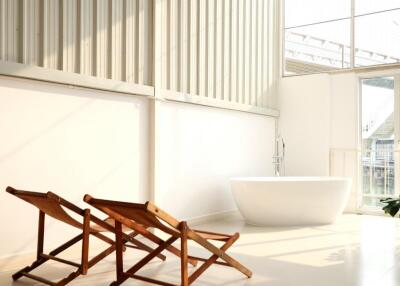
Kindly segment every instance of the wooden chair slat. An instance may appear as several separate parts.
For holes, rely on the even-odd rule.
[[[114,241],[101,233],[98,229],[112,231],[116,227],[109,222],[101,220],[91,214],[89,209],[84,210],[51,192],[43,193],[18,190],[11,187],[7,187],[6,191],[11,194],[33,205],[39,209],[38,241],[37,250],[37,259],[29,266],[25,267],[12,275],[13,280],[17,280],[23,276],[50,285],[65,285],[73,280],[80,275],[85,275],[89,268],[90,268],[110,254],[115,251],[116,245]],[[77,236],[51,251],[47,254],[43,253],[45,220],[45,215],[50,216],[62,222],[80,229],[82,232]],[[41,277],[29,273],[49,260],[53,260],[57,262],[66,264],[79,268],[66,277],[57,282],[53,282]],[[80,264],[60,258],[55,256],[74,245],[82,240],[82,252]],[[97,237],[110,245],[109,247],[89,260],[89,238],[90,234]],[[152,253],[153,249],[133,238],[135,235],[131,237],[124,233],[122,242],[122,246],[129,241],[140,249]],[[77,221],[67,213],[65,209],[73,212],[82,217],[82,223]],[[160,259],[164,260],[165,256],[161,255],[157,255]],[[97,229],[90,227],[97,224]]]
[[[115,212],[128,219],[133,221],[138,224],[140,224],[147,228],[150,227],[154,227],[159,229],[167,233],[172,235],[176,235],[176,229],[172,229],[161,223],[157,216],[152,213],[148,211],[147,202],[146,204],[128,203],[116,201],[97,199],[94,198],[89,195],[85,195],[84,200],[94,207],[105,210],[103,209],[107,208]]]
[[[41,210],[48,215],[56,219],[64,222],[74,227],[81,228],[82,224],[77,221],[68,214],[61,206],[56,200],[50,199],[47,195],[43,196],[30,195],[26,190],[23,194],[18,192],[13,194],[27,202],[32,204]]]
[[[94,198],[89,195],[84,195],[84,201],[97,208],[116,220],[121,224],[126,226],[146,237],[160,246],[126,271],[123,271],[123,255],[121,250],[117,246],[117,280],[110,285],[115,286],[120,285],[126,281],[129,277],[161,285],[174,285],[169,283],[142,276],[137,275],[136,272],[143,267],[157,254],[166,249],[179,256],[181,261],[181,286],[188,286],[198,278],[207,269],[213,264],[217,264],[234,268],[241,272],[249,278],[252,276],[252,272],[236,260],[229,256],[226,252],[231,245],[239,238],[239,232],[232,235],[211,232],[207,231],[193,230],[188,227],[185,221],[180,222],[170,215],[150,202],[146,202],[145,204],[127,203]],[[211,257],[207,258],[200,258],[188,255],[188,246],[187,241],[191,239],[212,253]],[[166,241],[165,241],[146,230],[143,225],[154,227],[172,236]],[[197,260],[205,262],[190,276],[188,274],[188,263],[197,264]],[[180,237],[181,245],[181,251],[176,249],[170,244]],[[226,242],[220,249],[208,241],[214,240]],[[121,236],[121,232],[115,232],[117,243],[121,240],[118,236]],[[224,261],[218,261],[220,259]]]

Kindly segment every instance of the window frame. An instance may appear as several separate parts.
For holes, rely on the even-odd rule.
[[[394,112],[395,116],[394,121],[395,136],[394,140],[395,144],[394,151],[397,156],[398,160],[400,160],[400,115],[398,111],[400,110],[400,68],[396,69],[377,70],[371,71],[365,70],[361,73],[357,74],[357,83],[356,94],[357,102],[356,106],[357,118],[357,146],[359,151],[357,157],[357,196],[356,211],[363,214],[368,214],[377,215],[384,214],[380,208],[370,207],[363,205],[362,174],[362,121],[362,91],[361,86],[363,80],[385,77],[394,77]],[[395,164],[395,189],[396,197],[400,192],[400,168],[399,164]]]
[[[280,26],[280,32],[278,36],[281,48],[280,51],[281,63],[280,74],[282,78],[286,77],[301,76],[308,75],[325,73],[330,74],[343,73],[354,72],[359,73],[363,73],[382,70],[393,69],[400,69],[400,62],[387,64],[380,64],[364,66],[356,67],[355,64],[355,20],[357,16],[355,14],[355,0],[350,0],[350,39],[350,67],[348,68],[329,70],[331,71],[316,72],[296,74],[285,74],[286,65],[285,52],[285,8],[286,0],[282,0],[280,7],[280,19],[281,17]],[[388,12],[388,10],[367,13],[371,15],[379,13]]]

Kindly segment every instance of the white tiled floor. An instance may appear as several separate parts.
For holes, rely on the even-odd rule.
[[[212,266],[193,285],[217,285],[298,286],[387,286],[400,285],[400,219],[395,219],[384,217],[349,215],[343,215],[336,224],[327,226],[272,228],[263,228],[246,226],[240,218],[235,217],[196,227],[211,230],[230,233],[237,231],[241,232],[241,238],[230,250],[230,254],[247,266],[254,272],[254,276],[250,279],[245,278],[242,274],[233,269],[221,266]],[[77,279],[69,285],[108,285],[114,280],[114,255],[109,257],[90,270],[88,275]],[[140,273],[156,279],[168,280],[178,284],[180,271],[178,259],[167,254],[168,258],[165,262],[154,260]],[[26,279],[13,283],[10,278],[11,273],[17,269],[27,264],[26,258],[18,258],[0,261],[0,285],[8,286],[13,285],[17,286],[40,285],[30,280]],[[59,277],[71,268],[52,263],[43,267],[37,273],[46,275],[50,278]],[[141,252],[128,250],[125,261],[127,265],[131,265],[139,259]],[[192,254],[206,254],[199,246],[191,245]],[[123,285],[152,285],[136,280],[129,280]],[[79,247],[66,256],[78,257]]]

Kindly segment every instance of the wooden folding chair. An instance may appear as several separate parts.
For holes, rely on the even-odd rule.
[[[252,272],[226,253],[228,249],[239,237],[239,232],[231,235],[196,230],[190,229],[185,221],[180,222],[150,202],[143,204],[130,203],[104,200],[94,198],[89,195],[85,195],[84,201],[96,208],[102,211],[115,220],[116,250],[116,272],[117,280],[110,284],[113,286],[120,285],[129,278],[133,278],[152,283],[161,285],[174,286],[173,284],[136,274],[138,271],[157,255],[166,249],[170,248],[172,243],[179,239],[181,243],[181,250],[180,254],[181,266],[181,286],[187,286],[191,284],[206,270],[213,264],[216,264],[233,267],[249,278],[252,276]],[[159,244],[156,249],[126,271],[123,270],[122,232],[122,226],[128,227],[133,230],[148,237],[152,237],[153,241]],[[208,258],[195,257],[188,254],[188,240],[192,240],[199,244],[213,254]],[[148,232],[147,227],[153,227],[171,236],[168,240],[163,240],[153,234]],[[188,271],[188,263],[190,260],[199,261],[205,262],[189,276]],[[211,240],[220,241],[225,243],[219,248],[208,241]]]
[[[11,276],[15,281],[23,276],[43,283],[49,285],[65,285],[80,275],[86,275],[88,270],[98,262],[113,252],[116,248],[115,241],[102,234],[102,232],[110,232],[115,233],[115,223],[113,219],[109,218],[102,220],[90,214],[90,209],[82,209],[51,192],[45,193],[33,192],[17,190],[11,187],[7,187],[6,191],[25,201],[34,205],[39,209],[39,214],[38,235],[36,260],[31,265],[23,268]],[[52,217],[67,224],[82,230],[80,234],[46,254],[43,252],[44,248],[44,240],[45,214]],[[53,282],[39,276],[29,273],[47,261],[51,260],[72,266],[77,267],[77,270],[71,273],[66,277],[57,282]],[[120,236],[120,246],[134,248],[146,251],[152,253],[153,249],[134,238],[138,233],[133,232],[129,234],[123,233]],[[80,263],[69,261],[56,256],[78,242],[82,240],[82,251]],[[110,246],[89,260],[89,235],[92,235],[109,244]],[[65,210],[66,209],[84,218],[82,224],[70,216]],[[165,261],[165,256],[160,254],[159,258]]]

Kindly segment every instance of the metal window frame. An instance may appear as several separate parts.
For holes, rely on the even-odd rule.
[[[285,52],[285,30],[286,32],[285,23],[285,0],[282,0],[280,6],[280,19],[281,17],[280,26],[280,32],[278,36],[281,48],[280,53],[281,60],[280,75],[282,78],[287,77],[300,76],[325,73],[330,74],[353,72],[357,72],[364,73],[370,71],[390,69],[395,69],[400,68],[400,62],[394,63],[373,65],[357,67],[355,65],[355,17],[356,19],[355,10],[356,5],[355,2],[357,0],[350,0],[350,31],[350,68],[342,69],[337,69],[329,71],[309,73],[296,74],[290,75],[285,74],[286,67]],[[368,13],[368,15],[372,15],[384,12],[386,11],[377,11],[375,12]],[[333,19],[336,20],[343,20],[341,19]]]
[[[362,190],[362,179],[361,175],[362,169],[362,151],[363,153],[362,144],[362,91],[361,86],[363,80],[368,79],[384,77],[393,77],[394,81],[394,111],[395,119],[394,117],[395,140],[395,148],[393,152],[395,153],[395,194],[397,197],[400,193],[400,164],[397,163],[400,162],[400,68],[395,70],[392,70],[369,72],[362,73],[357,76],[357,115],[358,123],[357,142],[360,152],[357,164],[358,168],[358,176],[357,205],[357,212],[365,214],[372,214],[383,213],[381,210],[374,208],[364,206],[362,199],[363,195]]]

